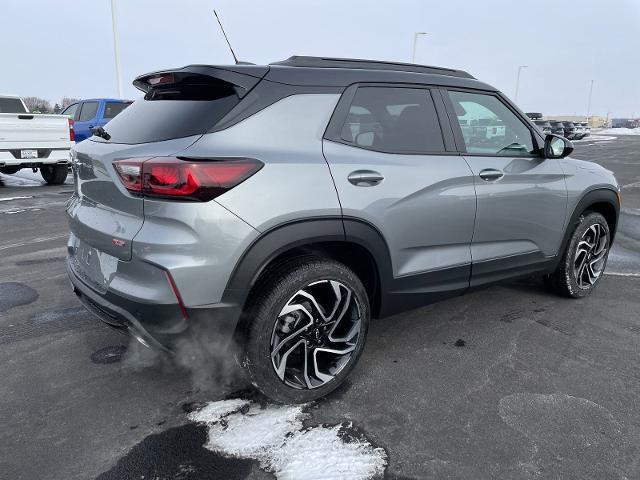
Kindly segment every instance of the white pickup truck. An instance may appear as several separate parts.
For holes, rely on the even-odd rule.
[[[24,168],[31,168],[34,172],[39,169],[44,180],[50,184],[63,184],[67,176],[70,159],[70,149],[74,145],[73,120],[61,115],[39,114],[30,114],[21,98],[14,96],[0,95],[0,173],[7,174],[13,174]]]

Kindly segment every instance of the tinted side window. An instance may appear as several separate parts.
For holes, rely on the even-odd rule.
[[[71,118],[75,118],[74,117],[78,108],[79,104],[76,103],[69,106],[64,110],[60,114],[65,115]]]
[[[80,114],[77,121],[87,121],[95,118],[98,108],[98,102],[84,102],[81,109]]]
[[[480,94],[454,91],[449,91],[449,95],[453,104],[456,115],[461,128],[467,152],[488,155],[511,156],[528,156],[534,153],[533,140],[529,128],[501,101],[493,95]]]
[[[130,103],[124,102],[105,102],[105,108],[103,117],[106,119],[110,119],[113,118],[120,113],[126,108],[130,105]]]
[[[357,90],[341,133],[341,139],[356,146],[384,152],[397,153],[418,153],[441,152],[445,151],[442,133],[430,91],[426,89],[383,87],[362,87]]]

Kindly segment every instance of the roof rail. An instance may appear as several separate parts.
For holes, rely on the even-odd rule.
[[[270,65],[277,65],[295,67],[330,68],[360,69],[383,70],[389,70],[451,76],[472,79],[476,78],[464,71],[440,67],[422,65],[406,63],[371,60],[363,59],[341,58],[302,56],[292,56],[285,60],[271,63]]]

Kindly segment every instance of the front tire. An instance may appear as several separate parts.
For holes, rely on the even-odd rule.
[[[562,258],[554,273],[547,278],[549,284],[558,294],[572,298],[580,298],[589,295],[602,278],[608,257],[610,245],[610,232],[608,224],[604,216],[596,212],[585,212],[579,219],[571,236]]]
[[[68,173],[68,167],[65,163],[61,165],[44,165],[40,167],[40,171],[43,178],[47,184],[54,185],[60,185],[64,183],[67,177]]]
[[[251,305],[246,318],[248,325],[243,365],[247,370],[252,383],[269,398],[282,403],[304,403],[325,396],[339,386],[355,366],[363,350],[370,321],[370,309],[367,294],[360,280],[353,271],[339,262],[314,256],[308,256],[286,261],[275,268],[260,281],[250,301]]]

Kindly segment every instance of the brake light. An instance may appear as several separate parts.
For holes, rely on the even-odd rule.
[[[150,77],[147,79],[147,83],[152,86],[156,86],[157,85],[174,83],[175,81],[173,73],[164,73],[166,74],[161,74]]]
[[[209,201],[236,186],[254,174],[262,168],[263,164],[257,160],[245,158],[184,159],[173,157],[156,157],[151,159],[128,159],[115,161],[114,166],[119,177],[126,189],[133,193],[140,194],[146,197],[153,197],[177,199],[196,201]]]
[[[69,118],[68,117],[69,135],[69,140],[71,141],[75,141],[74,121],[73,119]]]

